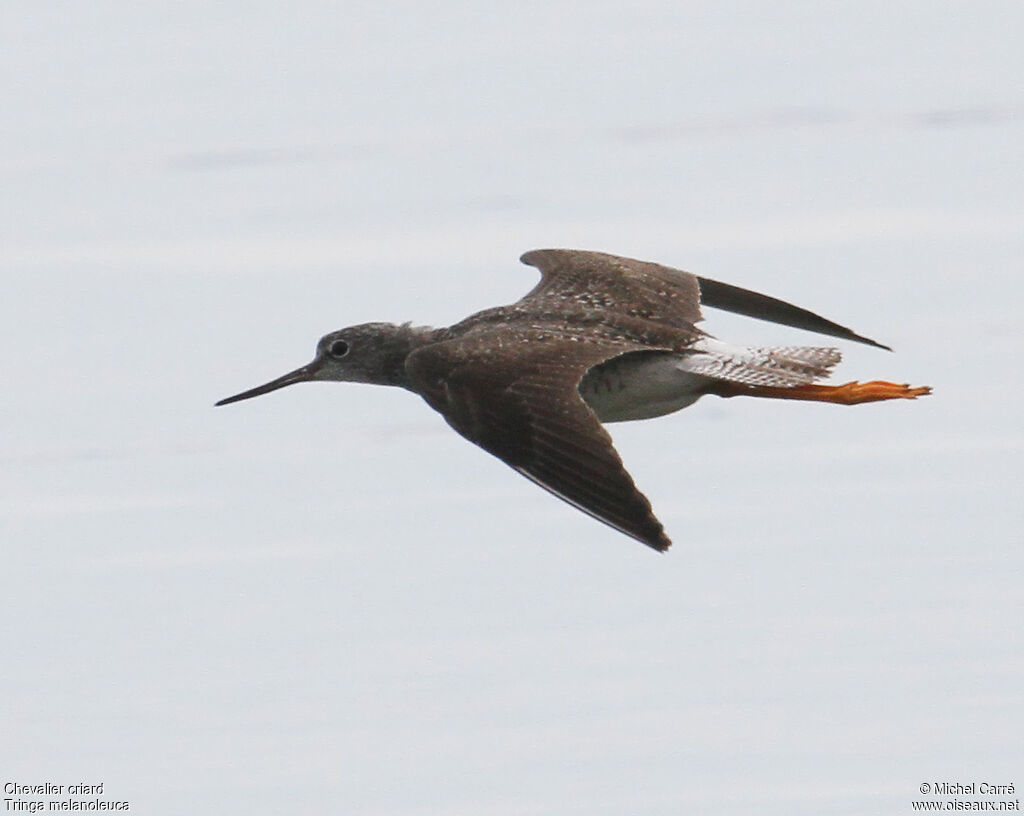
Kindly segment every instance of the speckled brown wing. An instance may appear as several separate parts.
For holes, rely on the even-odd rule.
[[[561,249],[544,249],[527,252],[521,258],[522,262],[540,268],[543,277],[541,281],[522,301],[574,297],[581,302],[599,302],[604,308],[676,327],[685,327],[701,321],[701,305],[723,310],[762,320],[890,350],[888,347],[808,310],[767,295],[660,265],[597,252]]]
[[[617,314],[683,329],[690,329],[701,320],[698,279],[689,273],[656,264],[596,252],[560,249],[544,249],[527,252],[520,258],[523,263],[537,267],[543,278],[519,303],[533,306],[548,302],[562,305],[575,303],[584,308],[593,308],[609,314]]]
[[[646,497],[637,488],[613,446],[611,438],[576,390],[583,373],[594,365],[638,346],[624,343],[585,343],[553,337],[550,331],[519,330],[502,345],[485,333],[434,344],[410,354],[406,367],[414,388],[464,437],[506,462],[515,470],[582,511],[657,550],[665,550],[671,544]]]

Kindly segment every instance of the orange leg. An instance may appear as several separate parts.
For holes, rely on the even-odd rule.
[[[745,396],[779,399],[828,402],[838,404],[849,405],[894,399],[912,399],[932,393],[930,387],[911,387],[905,384],[896,384],[884,381],[873,381],[865,383],[852,382],[837,386],[811,384],[789,387],[751,386],[724,382],[712,392],[724,397]]]

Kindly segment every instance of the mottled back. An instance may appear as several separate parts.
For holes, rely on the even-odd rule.
[[[523,263],[538,267],[543,279],[518,303],[536,308],[576,306],[601,311],[605,316],[618,315],[688,329],[702,319],[700,308],[700,291],[697,278],[686,272],[656,264],[596,252],[558,249],[544,249],[527,252],[520,258]]]

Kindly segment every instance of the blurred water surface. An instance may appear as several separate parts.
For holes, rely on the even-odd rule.
[[[868,3],[822,7],[793,3],[528,3],[500,9],[469,3],[110,3],[7,3],[0,32],[1,186],[0,528],[4,558],[0,766],[6,782],[105,782],[105,795],[147,813],[326,811],[363,814],[908,813],[923,781],[1022,783],[1022,615],[1020,304],[1024,234],[1021,6],[1009,3]],[[316,384],[215,411],[212,402],[304,363],[323,332],[369,319],[441,324],[526,293],[536,278],[516,257],[541,245],[591,248],[654,260],[791,299],[895,347],[895,355],[845,344],[839,378],[908,381],[936,388],[929,400],[854,408],[709,399],[680,415],[612,428],[620,452],[677,543],[661,557],[562,505],[455,435],[416,396],[384,389]],[[818,342],[804,333],[712,313],[704,327],[735,342]]]

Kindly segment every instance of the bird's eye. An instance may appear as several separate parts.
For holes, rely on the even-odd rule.
[[[343,340],[335,340],[330,345],[328,351],[331,356],[337,358],[341,358],[347,355],[349,351],[349,344]]]

